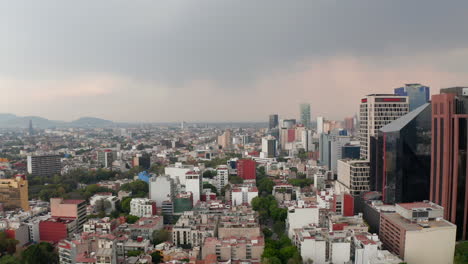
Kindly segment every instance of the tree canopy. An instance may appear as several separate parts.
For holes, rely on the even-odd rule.
[[[21,255],[22,263],[27,264],[58,264],[59,262],[58,254],[54,251],[54,247],[50,244],[45,242],[40,242],[42,243],[32,245],[28,247],[25,251],[23,251]]]
[[[149,190],[149,185],[145,181],[137,180],[136,181],[122,185],[120,189],[124,191],[128,191],[132,193],[132,197],[147,197]]]

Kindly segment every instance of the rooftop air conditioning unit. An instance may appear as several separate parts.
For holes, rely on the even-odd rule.
[[[468,96],[468,88],[463,88],[462,91],[462,95],[464,96]]]

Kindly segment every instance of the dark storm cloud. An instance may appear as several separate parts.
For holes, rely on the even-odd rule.
[[[51,74],[77,72],[110,72],[141,78],[175,82],[203,79],[226,81],[250,80],[261,74],[292,65],[302,60],[338,55],[371,56],[386,56],[412,54],[426,51],[466,47],[468,39],[468,18],[465,13],[468,9],[468,1],[374,1],[174,1],[57,1],[43,0],[26,2],[18,1],[5,1],[0,7],[0,48],[0,69],[5,73],[22,75]]]
[[[132,121],[137,116],[145,121],[202,120],[218,121],[241,120],[262,120],[272,111],[292,117],[297,114],[297,103],[310,101],[313,113],[337,118],[354,114],[360,95],[371,92],[387,92],[405,82],[421,82],[436,88],[452,85],[466,85],[468,68],[468,1],[410,0],[303,0],[299,1],[261,0],[256,1],[204,0],[181,1],[177,0],[126,0],[80,0],[0,1],[0,91],[4,96],[0,98],[0,112],[10,112],[28,115],[32,114],[67,120],[84,115],[97,115],[110,119]]]

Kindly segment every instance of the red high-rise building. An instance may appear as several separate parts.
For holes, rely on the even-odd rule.
[[[294,129],[288,129],[288,139],[287,137],[288,142],[294,142],[296,139],[296,130]]]
[[[238,176],[245,180],[255,180],[256,178],[256,163],[254,160],[248,159],[243,159],[238,161],[237,166],[237,170]]]
[[[352,117],[348,117],[344,119],[344,128],[349,132],[350,132],[354,131],[354,118]]]
[[[468,168],[468,161],[467,157],[468,147],[468,87],[455,87],[453,88],[441,89],[441,93],[437,95],[432,95],[432,143],[430,200],[444,207],[444,218],[457,225],[457,239],[468,239],[468,182],[467,178]]]
[[[72,232],[73,233],[76,228],[76,223],[77,225],[76,219],[56,218],[51,218],[51,219],[39,222],[39,230],[40,240],[43,241],[53,243],[57,243],[61,240],[68,238]]]

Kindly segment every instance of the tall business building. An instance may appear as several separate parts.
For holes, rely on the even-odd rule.
[[[316,121],[317,125],[316,123],[317,127],[317,133],[319,134],[323,133],[324,119],[322,116],[318,116],[320,117],[317,117],[317,123]]]
[[[60,157],[59,155],[43,155],[39,156],[27,156],[27,169],[29,174],[35,176],[51,176],[56,175],[61,173],[62,167]]]
[[[276,156],[277,146],[277,139],[271,136],[267,136],[262,138],[262,156],[264,156],[264,158],[273,158]]]
[[[269,128],[270,130],[274,128],[278,128],[279,123],[278,123],[279,121],[278,116],[277,114],[273,114],[269,116]]]
[[[34,130],[32,120],[29,120],[29,136],[33,136],[34,134]]]
[[[379,129],[404,115],[408,113],[409,109],[408,98],[407,96],[398,96],[390,94],[370,94],[361,99],[360,110],[360,119],[359,134],[361,145],[361,159],[369,160],[370,144],[371,137],[375,137],[378,133]]]
[[[331,166],[331,135],[328,133],[321,133],[319,139],[319,155],[320,165],[325,166],[326,166],[328,170]]]
[[[107,150],[99,150],[97,153],[97,160],[99,165],[104,168],[110,168],[112,167],[112,163],[117,159],[117,152],[109,149],[105,149]]]
[[[28,190],[28,181],[23,178],[19,176],[13,179],[0,179],[0,201],[3,205],[4,209],[8,210],[20,208],[25,211],[29,211]]]
[[[306,128],[310,128],[311,120],[311,115],[310,104],[304,103],[300,105],[300,116],[301,122]]]
[[[376,150],[372,152],[370,159],[372,171],[371,174],[371,190],[382,192],[384,203],[390,204],[423,201],[429,199],[430,179],[431,149],[431,104],[426,103],[415,110],[381,128],[380,132],[375,142]]]
[[[454,87],[440,90],[440,94],[432,95],[432,147],[430,200],[444,207],[444,218],[457,225],[457,238],[465,240],[468,239],[468,190],[467,167],[468,161],[467,157],[468,137],[468,87]]]
[[[412,111],[416,109],[422,105],[428,102],[429,102],[430,96],[430,87],[422,85],[418,83],[413,83],[415,84],[405,84],[405,86],[398,88],[394,89],[394,91],[395,95],[406,96],[408,96],[409,100],[409,111]]]
[[[218,136],[218,145],[221,146],[222,149],[227,149],[231,148],[232,144],[232,134],[230,129],[226,129],[224,133],[220,136]]]

